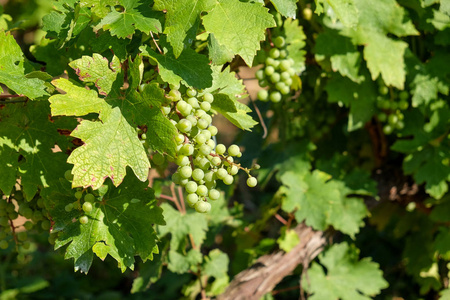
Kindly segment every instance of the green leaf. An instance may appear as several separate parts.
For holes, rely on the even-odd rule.
[[[291,18],[295,18],[296,14],[297,6],[297,0],[271,0],[272,3],[278,12],[285,17]]]
[[[1,122],[0,131],[0,189],[4,194],[9,195],[16,182],[17,178],[21,177],[21,183],[26,199],[32,200],[39,188],[43,189],[54,185],[64,173],[65,169],[70,167],[65,162],[68,156],[62,152],[53,153],[52,149],[56,144],[62,149],[69,149],[69,143],[65,137],[59,135],[57,131],[58,127],[58,122],[49,122],[48,118],[50,110],[47,102],[29,102],[25,104],[19,104],[19,103],[7,105],[0,110],[0,118]]]
[[[302,72],[305,68],[305,59],[306,52],[304,49],[306,45],[306,35],[304,34],[302,26],[297,25],[300,21],[288,18],[284,21],[284,25],[283,25],[286,37],[286,48],[289,54],[289,58],[294,59],[293,69],[298,73]]]
[[[208,256],[205,256],[204,261],[202,268],[202,275],[214,277],[215,279],[211,284],[210,295],[218,295],[225,291],[226,287],[229,283],[228,271],[229,259],[227,254],[222,252],[218,249],[215,249],[209,252]]]
[[[81,7],[89,7],[94,14],[101,18],[104,18],[111,10],[110,6],[111,7],[113,7],[119,3],[119,1],[117,0],[84,0],[84,1],[80,3]]]
[[[177,85],[182,81],[188,85],[200,89],[210,87],[212,83],[212,72],[210,67],[208,58],[205,56],[197,53],[191,49],[185,49],[177,59],[175,57],[170,47],[164,55],[157,53],[147,46],[141,46],[140,49],[143,55],[148,56],[156,60],[159,68],[159,73],[162,79],[170,84]]]
[[[108,192],[103,196],[102,201],[95,201],[93,210],[86,214],[90,220],[84,225],[77,221],[72,221],[73,217],[78,217],[82,214],[75,210],[68,214],[63,208],[74,199],[64,198],[64,190],[54,191],[47,196],[54,202],[55,207],[51,210],[55,220],[56,228],[60,233],[55,245],[56,250],[68,244],[65,255],[66,259],[74,258],[75,269],[87,273],[92,263],[94,253],[103,260],[110,254],[118,263],[123,272],[128,268],[133,269],[136,255],[140,256],[143,260],[153,259],[153,253],[159,253],[156,245],[157,237],[153,224],[164,225],[162,210],[158,207],[152,191],[148,186],[148,182],[142,183],[132,176],[128,176],[119,188],[109,187]]]
[[[186,214],[182,214],[167,203],[160,204],[164,212],[164,218],[166,221],[166,226],[158,226],[158,236],[163,237],[171,233],[170,248],[174,250],[179,249],[180,245],[184,245],[184,242],[190,234],[192,236],[192,240],[196,247],[200,247],[206,237],[206,232],[208,227],[205,215],[197,213],[191,209],[187,210]]]
[[[282,234],[277,240],[277,242],[280,248],[281,249],[286,252],[290,252],[295,246],[299,244],[300,240],[298,234],[293,230],[284,230]]]
[[[326,268],[326,273],[322,266],[314,262],[303,279],[305,290],[312,294],[309,299],[314,300],[331,299],[354,300],[369,300],[389,285],[384,279],[377,263],[372,262],[369,258],[358,260],[358,251],[354,247],[350,247],[347,243],[342,243],[334,245],[323,254],[319,256],[320,263]]]
[[[148,34],[151,32],[161,32],[162,27],[159,19],[161,14],[152,10],[149,3],[145,3],[145,1],[139,0],[119,0],[120,4],[124,7],[124,12],[119,12],[113,7],[111,8],[111,12],[103,18],[99,24],[95,27],[95,31],[101,28],[105,30],[110,30],[112,36],[116,36],[120,38],[130,38],[134,34],[136,29]]]
[[[79,77],[79,79],[85,82],[90,82],[94,83],[98,90],[100,95],[107,95],[111,90],[113,84],[117,76],[117,73],[121,71],[121,67],[119,59],[115,56],[114,56],[110,64],[107,59],[101,56],[100,54],[94,53],[92,57],[88,56],[84,56],[81,58],[73,61],[68,65],[74,69]]]
[[[179,57],[183,50],[191,45],[196,36],[198,25],[200,22],[200,14],[204,11],[209,11],[214,5],[215,0],[200,0],[196,1],[186,0],[180,0],[176,1],[170,0],[156,0],[154,7],[157,10],[166,11],[166,19],[164,32],[167,36],[167,40],[172,45],[174,54],[175,57]]]
[[[269,14],[268,9],[256,3],[244,2],[229,0],[219,0],[211,11],[207,15],[203,17],[203,24],[205,28],[209,33],[213,33],[219,44],[237,54],[241,56],[247,65],[251,66],[255,55],[256,51],[260,49],[260,41],[264,39],[265,35],[265,30],[270,27],[276,27],[272,15]]]
[[[48,94],[45,90],[45,82],[36,78],[26,78],[25,74],[24,59],[21,49],[12,35],[1,30],[0,31],[0,55],[0,83],[4,84],[18,94],[24,95],[33,100],[40,97],[48,95]]]
[[[101,186],[106,178],[110,177],[116,187],[123,181],[126,174],[126,167],[130,166],[141,181],[147,180],[150,165],[147,155],[140,141],[134,128],[130,126],[117,107],[112,109],[104,100],[97,98],[94,91],[89,91],[83,88],[75,86],[65,79],[59,79],[54,81],[55,86],[65,91],[66,95],[56,95],[49,98],[52,109],[52,115],[83,115],[87,113],[99,113],[100,122],[93,122],[84,119],[71,135],[84,141],[84,145],[74,150],[69,157],[68,162],[74,164],[73,172],[74,176],[73,186],[91,187],[96,190]]]
[[[361,82],[364,78],[358,75],[361,62],[361,56],[355,45],[352,43],[350,39],[341,35],[335,30],[327,30],[317,36],[315,50],[317,60],[322,60],[322,56],[326,56],[330,58],[331,64],[333,71],[338,71],[342,76],[350,78],[353,81],[357,83]]]
[[[221,94],[217,94],[214,96],[214,100],[212,104],[212,108],[223,115],[226,118],[234,125],[241,129],[250,131],[251,128],[255,126],[257,122],[253,120],[253,118],[246,113],[252,112],[250,108],[234,99],[231,98],[227,95]]]
[[[358,19],[359,13],[358,9],[355,5],[353,0],[315,0],[317,6],[316,9],[316,13],[321,14],[324,10],[328,12],[328,8],[331,8],[337,18],[341,21],[344,26],[349,27],[354,27],[358,23]]]
[[[300,173],[293,171],[284,172],[280,179],[283,184],[281,190],[285,195],[282,204],[282,209],[287,212],[294,212],[297,221],[301,222],[305,221],[306,224],[318,230],[325,230],[330,224],[336,229],[352,236],[359,232],[359,228],[363,223],[362,219],[367,215],[367,210],[362,200],[357,198],[347,198],[352,191],[341,182],[336,180],[329,180],[329,174],[316,170],[311,173],[303,171]]]
[[[232,60],[234,56],[233,52],[224,47],[220,46],[220,45],[217,41],[217,39],[213,36],[215,35],[211,33],[208,37],[208,43],[209,57],[214,65],[222,65]]]

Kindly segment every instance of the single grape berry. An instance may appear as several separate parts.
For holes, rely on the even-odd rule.
[[[91,212],[93,208],[93,207],[92,203],[88,202],[85,202],[82,207],[83,211],[87,213]]]
[[[82,191],[76,191],[74,195],[77,200],[78,198],[78,200],[82,198]]]
[[[89,220],[87,216],[82,216],[79,218],[79,222],[84,225],[88,223]]]
[[[231,156],[238,156],[240,152],[239,146],[235,145],[231,145],[228,149],[228,154]]]
[[[71,170],[67,170],[64,174],[64,176],[66,180],[71,181],[73,180],[73,176],[71,172]]]
[[[8,248],[9,247],[9,243],[5,240],[1,240],[3,241],[0,241],[0,249],[4,250]]]
[[[208,194],[210,199],[212,200],[216,200],[219,199],[220,195],[220,192],[218,190],[214,189],[210,189]]]
[[[249,177],[247,180],[247,185],[252,188],[256,186],[257,184],[257,179],[254,177]]]

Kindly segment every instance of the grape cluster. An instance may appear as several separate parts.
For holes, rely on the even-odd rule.
[[[31,246],[28,240],[28,231],[35,229],[39,231],[49,231],[52,225],[50,218],[46,209],[45,200],[37,194],[34,198],[29,201],[26,200],[23,195],[22,190],[19,188],[13,191],[12,195],[8,196],[3,196],[0,200],[0,249],[7,249],[13,241],[14,242],[23,249],[27,249]],[[16,226],[16,221],[20,216],[28,220],[21,226]]]
[[[379,89],[379,94],[380,94],[377,98],[377,106],[381,111],[377,116],[379,121],[383,123],[388,123],[383,125],[383,132],[388,135],[394,132],[394,130],[402,130],[404,127],[404,121],[403,123],[404,116],[402,111],[408,109],[409,105],[408,99],[410,94],[406,91],[402,91],[397,94],[395,91],[390,91],[388,87],[383,84],[380,84]]]
[[[187,193],[186,200],[187,204],[198,212],[205,213],[210,211],[211,205],[208,200],[217,200],[220,196],[220,192],[216,188],[217,180],[221,180],[225,185],[231,185],[234,181],[234,177],[241,168],[249,174],[249,170],[243,168],[238,164],[234,162],[234,158],[241,157],[242,153],[237,145],[232,145],[227,148],[222,144],[216,144],[215,140],[218,130],[212,123],[212,111],[211,106],[215,97],[210,93],[199,94],[195,89],[187,89],[183,96],[177,87],[172,87],[166,98],[170,100],[161,108],[178,130],[178,134],[174,137],[177,144],[176,156],[172,157],[157,152],[152,155],[152,162],[157,165],[162,165],[166,159],[177,164],[177,170],[172,176],[172,181],[176,184],[181,185]],[[257,185],[257,179],[249,175],[247,182],[251,188]]]
[[[88,192],[83,196],[84,189],[78,188],[74,194],[75,200],[71,203],[67,204],[65,207],[65,212],[70,212],[75,209],[83,213],[89,213],[93,210],[95,203],[96,196],[92,193]],[[89,219],[87,215],[83,215],[78,218],[79,222],[84,225],[88,223]],[[65,177],[67,181],[72,181],[73,177],[70,170],[65,171]]]
[[[271,48],[269,52],[265,54],[264,66],[255,73],[255,75],[259,82],[259,85],[264,88],[268,86],[268,89],[263,89],[259,90],[257,96],[258,100],[265,101],[269,100],[275,103],[280,102],[283,98],[287,98],[291,93],[291,86],[293,83],[293,77],[296,73],[293,68],[294,60],[288,57],[288,52],[286,49],[286,44],[284,36],[277,36],[273,41],[274,48]]]

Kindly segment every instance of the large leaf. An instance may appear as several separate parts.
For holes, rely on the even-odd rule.
[[[312,294],[309,299],[314,300],[331,299],[354,300],[369,300],[383,289],[387,287],[388,283],[384,279],[377,263],[372,262],[369,258],[358,260],[358,253],[356,248],[350,247],[347,243],[335,244],[323,254],[319,256],[320,263],[326,268],[326,272],[319,263],[314,263],[304,276],[302,281],[304,289]]]
[[[247,65],[251,66],[255,55],[256,51],[260,49],[260,41],[264,39],[265,35],[265,30],[276,25],[271,14],[269,14],[268,9],[257,3],[243,2],[231,0],[219,0],[211,11],[207,15],[203,17],[203,23],[206,29],[209,33],[213,33],[219,44],[237,54],[241,56]]]
[[[52,202],[54,206],[51,212],[55,222],[54,230],[60,232],[54,248],[59,248],[68,244],[65,255],[66,259],[74,258],[75,269],[87,273],[92,263],[94,253],[103,260],[109,255],[116,259],[120,268],[124,271],[128,268],[133,269],[135,260],[134,256],[138,255],[144,260],[153,259],[153,253],[159,253],[156,244],[157,238],[153,224],[164,225],[162,210],[158,207],[152,191],[148,186],[148,182],[142,183],[132,176],[128,176],[119,188],[109,187],[108,192],[100,199],[94,203],[94,208],[90,213],[86,213],[89,219],[88,223],[73,222],[73,218],[79,217],[81,213],[75,209],[69,213],[65,212],[64,207],[74,199],[67,198],[65,189],[54,190],[47,196]]]
[[[20,47],[17,43],[12,35],[0,29],[0,83],[4,84],[18,94],[24,95],[31,99],[35,99],[49,94],[45,90],[45,82],[37,78],[27,78],[25,75],[24,58]]]
[[[66,95],[57,95],[50,97],[52,115],[83,115],[87,113],[99,113],[100,122],[94,122],[85,120],[70,134],[84,141],[84,145],[74,150],[67,161],[75,165],[72,171],[74,175],[73,186],[91,187],[96,190],[102,185],[106,178],[110,177],[116,187],[123,181],[126,174],[126,167],[130,166],[138,178],[144,182],[147,178],[150,165],[147,155],[133,127],[131,127],[121,113],[119,108],[112,108],[103,100],[96,97],[96,93],[74,85],[65,79],[59,79],[52,82],[55,86],[65,91]],[[84,96],[86,93],[89,97]]]
[[[136,29],[148,34],[151,32],[160,32],[162,28],[159,18],[161,17],[160,13],[153,11],[150,4],[142,0],[119,0],[120,4],[122,4],[124,8],[123,12],[119,12],[112,6],[110,13],[104,17],[96,27],[97,30],[101,28],[105,30],[110,30],[111,35],[121,38],[129,38],[134,34]]]

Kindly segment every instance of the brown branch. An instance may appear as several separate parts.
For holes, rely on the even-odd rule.
[[[252,266],[236,275],[224,293],[217,298],[220,300],[255,300],[259,299],[265,294],[271,292],[274,288],[283,278],[292,273],[295,268],[301,264],[306,269],[309,264],[322,250],[326,243],[326,240],[323,232],[314,230],[304,224],[298,224],[295,229],[300,239],[300,243],[293,249],[287,253],[280,251],[260,257]]]

